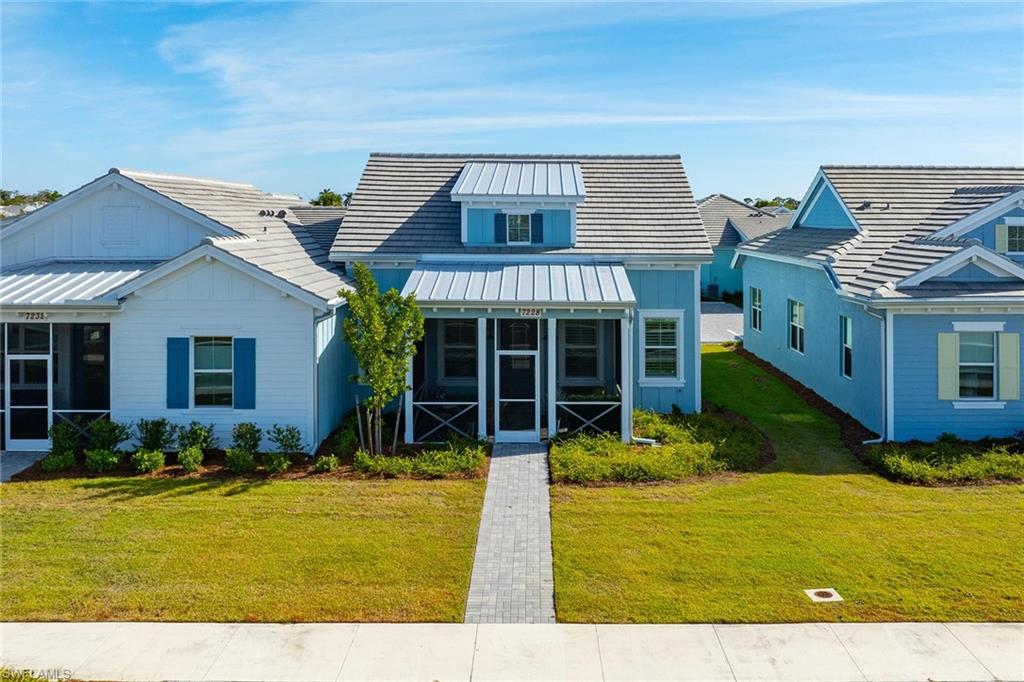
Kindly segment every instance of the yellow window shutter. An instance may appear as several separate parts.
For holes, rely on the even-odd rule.
[[[959,396],[959,333],[938,333],[938,396],[940,400],[956,400]]]
[[[1020,393],[1021,358],[1020,345],[1020,335],[1016,333],[999,333],[998,349],[999,395],[999,400],[1020,400]]]
[[[999,253],[1004,253],[1008,252],[1008,226],[1005,224],[997,224],[995,227],[995,250]]]

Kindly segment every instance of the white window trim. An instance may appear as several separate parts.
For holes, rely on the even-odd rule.
[[[560,385],[569,386],[585,386],[593,384],[603,384],[604,378],[604,341],[603,337],[605,332],[604,321],[599,319],[585,319],[575,320],[571,319],[558,320],[564,324],[557,326],[557,332],[559,336],[558,341],[559,364],[558,371],[558,380]],[[564,325],[571,322],[595,322],[597,326],[596,335],[596,376],[586,377],[567,377],[565,371],[566,364],[565,357],[567,346],[565,339]]]
[[[801,355],[805,355],[806,343],[806,305],[802,302],[795,299],[787,299],[787,324],[786,328],[787,336],[787,345],[788,349]],[[799,329],[804,332],[802,336],[803,344],[803,349],[794,348],[792,341],[792,327],[795,326]],[[797,324],[793,322],[793,304],[797,304],[802,307],[804,314],[804,324]]]
[[[684,345],[684,323],[685,309],[645,309],[638,312],[639,356],[639,374],[638,383],[642,385],[667,386],[684,386],[686,382],[685,375],[683,349]],[[646,377],[646,342],[645,323],[647,318],[675,318],[677,322],[677,377]]]
[[[224,412],[234,410],[234,399],[236,395],[234,376],[234,336],[222,334],[212,333],[208,334],[197,334],[189,336],[189,410],[199,410],[205,413],[220,411]],[[222,405],[197,405],[195,401],[195,373],[228,373],[228,370],[207,370],[195,368],[195,338],[215,338],[217,337],[231,339],[231,394],[232,402],[230,406]]]
[[[853,380],[853,370],[852,366],[853,362],[853,318],[847,315],[840,314],[840,324],[841,328],[840,333],[840,376],[848,380]],[[851,360],[850,374],[846,374],[845,360],[847,348],[849,349]],[[848,344],[845,339],[847,325],[844,321],[849,322],[849,329],[850,335]]]
[[[969,405],[984,405],[999,402],[999,369],[998,365],[999,357],[999,330],[984,329],[980,330],[975,329],[970,331],[979,331],[993,334],[993,359],[992,363],[982,362],[958,362],[957,369],[957,398],[955,402],[959,402]],[[993,375],[993,391],[992,396],[988,397],[981,396],[977,397],[968,397],[960,396],[961,387],[959,377],[960,369],[964,367],[992,367]],[[960,337],[956,340],[959,346]]]
[[[1020,217],[1006,216],[1004,223],[1008,229],[1008,248],[1009,246],[1009,228],[1014,227],[1024,229],[1024,218]],[[1001,255],[1012,256],[1024,256],[1024,250],[1018,251],[1013,251],[1008,249],[1006,252]]]
[[[750,289],[750,325],[752,330],[759,333],[763,333],[763,290],[759,287],[752,287]],[[758,313],[757,319],[758,321],[758,326],[754,326],[754,317],[753,313],[756,309]],[[753,294],[754,290],[758,292],[758,302],[755,307],[755,298]]]
[[[1007,406],[1005,401],[985,399],[959,399],[953,402],[954,409],[1003,409]]]
[[[445,353],[446,347],[445,326],[449,321],[462,322],[473,325],[474,329],[474,337],[476,337],[476,324],[474,319],[468,318],[466,320],[446,318],[439,318],[436,331],[437,339],[437,371],[438,383],[450,386],[467,385],[472,385],[476,384],[478,379],[476,375],[469,377],[451,377],[446,374],[445,369]],[[480,353],[479,349],[474,346],[475,352]],[[479,354],[477,357],[477,365],[479,358]]]
[[[534,211],[526,211],[506,210],[506,245],[518,246],[527,245],[532,244],[532,220],[530,217]],[[511,238],[511,221],[508,219],[514,216],[527,216],[527,239],[524,241],[513,241]]]

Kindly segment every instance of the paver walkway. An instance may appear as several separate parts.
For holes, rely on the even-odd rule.
[[[1024,624],[921,623],[744,625],[283,624],[140,623],[98,623],[17,623],[0,625],[0,665],[15,669],[28,669],[50,679],[117,680],[326,680],[780,680],[907,680],[1024,680]]]
[[[538,444],[496,444],[493,448],[465,616],[466,623],[555,623],[549,497],[548,491],[549,479],[546,445]]]
[[[4,482],[9,481],[12,476],[28,468],[41,459],[46,456],[47,452],[2,451],[0,454],[0,482]]]

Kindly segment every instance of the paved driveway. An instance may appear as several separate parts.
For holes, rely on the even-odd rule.
[[[730,303],[718,302],[701,302],[701,343],[716,343],[739,340],[742,336],[743,330],[743,313],[742,309]]]

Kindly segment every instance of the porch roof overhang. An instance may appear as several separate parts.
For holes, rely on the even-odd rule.
[[[18,266],[0,273],[0,306],[10,309],[117,308],[120,301],[111,293],[117,288],[156,266],[154,262],[69,262],[51,261],[27,266]]]
[[[443,262],[420,262],[411,273],[403,290],[402,295],[414,294],[418,303],[424,306],[447,307],[476,307],[615,308],[623,309],[635,307],[636,300],[623,265],[615,263],[544,262],[528,263],[501,262],[487,263]]]

